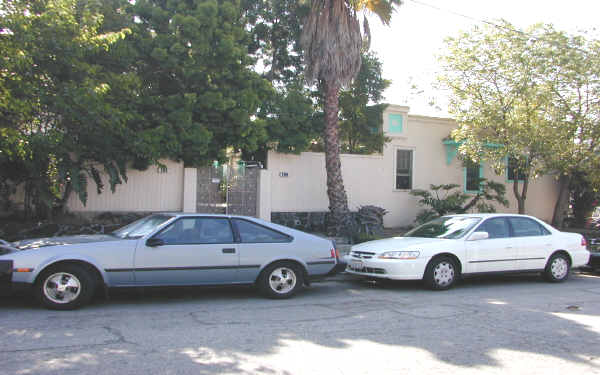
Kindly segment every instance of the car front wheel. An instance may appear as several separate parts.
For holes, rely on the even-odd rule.
[[[267,267],[262,273],[258,281],[258,286],[261,292],[269,298],[280,299],[288,298],[295,294],[303,285],[303,273],[299,266],[291,262],[278,262]]]
[[[440,257],[432,260],[427,266],[424,277],[424,281],[427,287],[434,290],[443,290],[451,288],[454,284],[458,276],[458,268],[454,260],[448,257]]]
[[[565,254],[559,253],[553,255],[549,260],[544,271],[544,277],[547,281],[554,282],[561,282],[567,279],[569,275],[570,267],[570,262],[568,257]]]
[[[74,264],[64,264],[51,267],[43,271],[36,284],[35,291],[40,302],[47,308],[57,310],[69,310],[76,309],[89,302],[93,294],[94,288],[94,280],[84,267]]]

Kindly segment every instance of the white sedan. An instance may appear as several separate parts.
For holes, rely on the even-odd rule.
[[[346,258],[347,265],[346,272],[377,279],[406,280],[423,280],[427,286],[433,289],[448,289],[462,276],[497,273],[520,272],[540,272],[550,282],[560,282],[566,280],[572,267],[579,267],[588,263],[590,254],[586,249],[586,239],[579,234],[562,232],[531,216],[511,214],[464,214],[444,216],[424,224],[408,232],[404,236],[367,242],[353,246],[350,253]]]

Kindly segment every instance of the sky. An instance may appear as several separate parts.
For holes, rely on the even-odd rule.
[[[385,102],[392,104],[409,105],[411,114],[448,117],[446,93],[433,89],[432,85],[439,71],[437,57],[444,52],[444,38],[451,36],[456,36],[460,30],[466,31],[477,25],[483,25],[483,21],[495,22],[499,19],[504,19],[519,27],[524,28],[536,23],[551,23],[556,29],[573,33],[600,28],[600,0],[430,0],[404,0],[404,4],[393,14],[390,26],[385,26],[376,18],[369,20],[372,36],[371,50],[375,52],[383,63],[383,77],[392,81],[392,85],[385,91]]]

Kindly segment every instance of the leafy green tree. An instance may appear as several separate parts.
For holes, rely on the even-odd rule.
[[[500,28],[489,26],[474,29],[447,40],[448,51],[442,59],[445,70],[441,80],[451,91],[450,110],[460,126],[452,133],[453,138],[460,143],[459,152],[471,160],[487,159],[500,174],[508,158],[513,173],[522,178],[514,178],[513,191],[518,204],[518,213],[524,213],[529,180],[549,171],[543,160],[550,146],[548,138],[539,136],[546,132],[547,119],[543,112],[551,94],[534,73],[539,62],[540,46],[535,39],[531,39],[508,23],[504,23]]]
[[[251,34],[251,39],[249,51],[257,60],[258,65],[263,69],[263,77],[273,83],[276,88],[285,90],[290,86],[297,89],[303,82],[303,71],[302,50],[299,42],[301,33],[301,21],[308,14],[309,8],[306,3],[296,0],[243,0],[242,7],[245,11],[247,23]]]
[[[315,94],[310,88],[304,87],[302,50],[299,43],[301,31],[301,20],[308,14],[309,7],[304,3],[293,0],[265,0],[259,1],[247,0],[242,2],[242,7],[245,11],[247,23],[251,38],[249,52],[256,60],[256,67],[264,79],[268,80],[274,88],[274,94],[262,101],[258,116],[264,122],[269,142],[261,146],[257,153],[244,153],[246,158],[266,159],[266,152],[269,148],[285,153],[299,153],[308,149],[312,140],[318,138],[323,125],[317,122],[318,115]]]
[[[163,1],[141,0],[135,2],[127,11],[137,19],[130,42],[136,53],[136,71],[143,84],[139,92],[140,112],[144,114],[137,125],[140,129],[149,128],[155,129],[145,140],[153,146],[148,148],[149,155],[153,150],[167,148],[172,159],[183,160],[186,164],[193,165],[223,157],[223,151],[228,147],[253,151],[267,140],[264,121],[253,119],[263,99],[272,94],[272,87],[253,70],[253,62],[248,53],[250,38],[243,12],[237,1],[222,1],[208,0],[191,3],[184,0]]]
[[[573,224],[578,227],[584,227],[586,221],[592,214],[600,199],[600,189],[594,188],[587,178],[587,174],[583,172],[577,172],[571,175],[569,188],[571,192],[571,197],[570,202],[572,206],[573,218],[570,224]],[[562,226],[565,223],[561,222]]]
[[[342,152],[358,154],[369,154],[375,152],[382,152],[383,145],[387,140],[383,133],[382,125],[383,115],[386,105],[380,103],[383,98],[383,92],[392,82],[382,77],[382,64],[374,53],[364,52],[361,55],[361,67],[357,76],[348,89],[340,92],[339,101],[341,122],[340,123],[340,140],[342,147]]]
[[[464,194],[460,189],[460,185],[454,184],[430,185],[430,191],[419,189],[411,190],[410,194],[419,198],[418,204],[427,207],[418,214],[416,219],[417,223],[423,223],[432,219],[448,214],[462,214],[475,209],[479,212],[496,212],[494,203],[504,206],[508,206],[508,202],[505,197],[505,185],[484,179],[480,179],[481,190],[474,196],[470,194]]]
[[[273,94],[272,86],[254,71],[254,60],[248,54],[250,39],[242,9],[237,1],[146,1],[46,0],[18,1],[1,3],[0,16],[4,28],[0,38],[0,50],[5,58],[1,61],[0,89],[5,95],[0,103],[2,114],[3,154],[0,163],[4,175],[16,165],[24,166],[27,173],[14,175],[15,183],[25,181],[27,191],[44,202],[45,210],[56,204],[64,203],[70,191],[75,191],[85,204],[88,176],[93,179],[99,192],[104,188],[100,170],[107,172],[111,189],[126,179],[127,168],[144,169],[151,165],[160,165],[160,158],[182,160],[188,165],[197,165],[222,157],[226,148],[255,150],[267,140],[264,120],[253,118],[264,98]]]
[[[330,228],[331,233],[342,233],[343,228],[351,228],[347,197],[341,173],[340,150],[338,118],[339,108],[339,90],[349,85],[359,72],[363,47],[363,38],[357,16],[358,12],[369,11],[377,15],[385,24],[389,24],[394,6],[402,4],[400,0],[362,1],[340,0],[312,0],[310,12],[304,23],[301,40],[306,66],[306,77],[309,82],[318,81],[323,89],[324,99],[325,126],[323,134],[327,176],[327,191],[332,222]]]
[[[286,153],[299,153],[310,148],[313,141],[319,138],[322,130],[322,118],[316,110],[313,102],[307,94],[306,90],[302,88],[292,88],[282,92],[278,92],[271,101],[267,102],[264,109],[268,114],[265,118],[266,128],[269,135],[269,141],[272,148],[279,152]]]
[[[513,190],[521,213],[525,212],[525,202],[529,180],[544,174],[560,175],[561,193],[555,207],[554,223],[560,224],[568,202],[568,185],[572,175],[578,171],[585,171],[590,181],[599,181],[600,151],[597,140],[600,136],[600,114],[598,105],[600,90],[600,42],[558,31],[547,25],[535,25],[523,31],[504,21],[499,27],[488,26],[448,39],[448,52],[442,59],[445,71],[440,80],[452,91],[450,108],[460,126],[453,134],[454,139],[462,143],[459,151],[472,159],[484,158],[492,162],[498,172],[502,172],[507,158],[514,174],[523,176],[514,179]]]
[[[323,128],[323,94],[311,88],[303,87],[304,79],[304,66],[299,41],[301,33],[301,21],[309,11],[309,7],[304,3],[293,0],[271,0],[267,1],[248,1],[243,4],[251,33],[252,41],[250,51],[257,59],[257,65],[264,78],[270,80],[277,93],[263,101],[258,117],[265,120],[270,147],[280,152],[290,152],[297,153],[307,150],[323,152],[322,132]],[[340,129],[342,152],[359,153],[369,153],[381,151],[384,140],[381,128],[383,105],[368,105],[382,101],[382,92],[390,83],[381,77],[381,62],[373,55],[363,51],[361,69],[352,86],[340,94]],[[265,158],[261,155],[245,155],[250,158]],[[266,148],[258,154],[264,154]]]
[[[0,40],[0,51],[4,57],[0,63],[0,86],[6,95],[2,107],[3,116],[0,131],[4,138],[0,168],[3,175],[10,175],[14,183],[25,183],[26,207],[30,211],[34,208],[41,214],[49,214],[56,198],[60,200],[61,192],[67,194],[74,187],[85,201],[85,186],[81,182],[87,173],[98,176],[96,167],[86,163],[93,162],[104,166],[115,178],[110,184],[114,185],[124,173],[121,160],[107,155],[107,150],[121,146],[119,139],[122,111],[115,103],[105,99],[110,86],[116,89],[128,83],[127,75],[113,75],[97,63],[97,59],[119,40],[123,39],[129,32],[127,28],[101,33],[97,32],[103,18],[94,9],[95,3],[70,0],[6,1],[0,5],[1,23],[4,27]],[[112,135],[116,135],[115,144],[106,146]]]
[[[600,146],[597,142],[600,138],[600,58],[600,41],[586,38],[586,34],[573,36],[554,29],[550,26],[539,26],[542,34],[539,43],[543,45],[539,67],[537,74],[547,87],[551,94],[551,99],[545,110],[550,130],[546,133],[552,144],[546,158],[548,166],[559,174],[560,194],[555,206],[553,221],[554,225],[561,225],[568,210],[570,192],[574,197],[579,195],[581,183],[581,175],[585,176],[586,184],[593,190],[600,190]]]

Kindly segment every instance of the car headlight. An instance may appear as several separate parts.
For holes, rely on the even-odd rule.
[[[415,259],[419,257],[419,251],[392,251],[388,252],[384,252],[377,257],[380,259]]]

